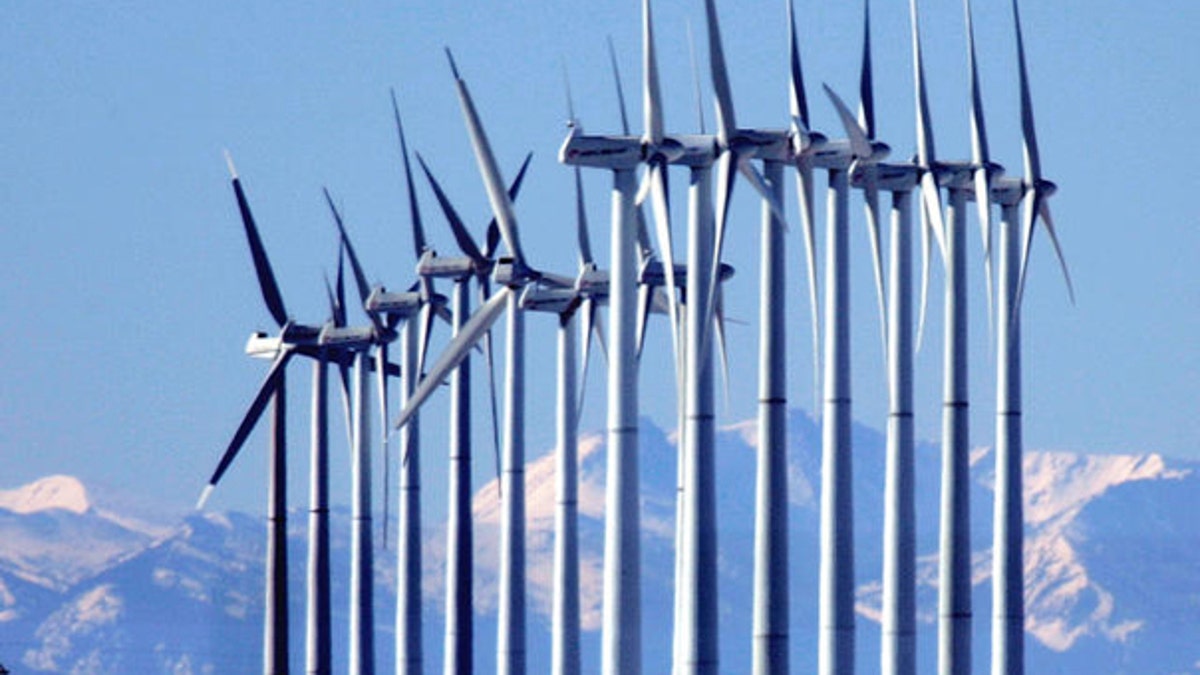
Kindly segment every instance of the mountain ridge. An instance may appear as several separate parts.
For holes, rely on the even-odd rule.
[[[259,664],[265,523],[261,518],[233,512],[190,513],[170,527],[139,528],[138,521],[90,504],[84,511],[48,507],[22,514],[0,505],[0,632],[19,637],[19,655],[0,653],[0,663],[20,663],[35,672],[206,672],[238,671]],[[1188,516],[1200,503],[1197,463],[1150,454],[1110,455],[1031,451],[1025,456],[1028,662],[1032,671],[1113,672],[1197,672],[1200,649],[1190,645],[1200,624],[1200,583],[1192,560],[1200,531]],[[756,425],[750,420],[721,427],[717,435],[722,666],[733,673],[748,662]],[[815,593],[820,444],[819,423],[799,410],[789,416],[789,478],[793,664],[802,672],[815,657]],[[644,626],[670,626],[675,482],[673,436],[644,420],[641,437]],[[877,430],[855,425],[855,475],[859,653],[863,664],[877,659],[883,437]],[[550,451],[526,463],[530,669],[547,661],[553,544],[554,455]],[[605,437],[597,432],[580,438],[581,597],[585,664],[597,662],[602,593]],[[920,654],[922,666],[932,664],[936,586],[937,447],[927,443],[917,446]],[[493,659],[499,516],[494,480],[475,490],[477,662],[485,665]],[[972,505],[977,665],[985,664],[990,625],[991,449],[979,448],[972,455]],[[430,665],[440,660],[445,526],[428,523],[424,532],[425,656]],[[376,550],[378,664],[390,664],[395,585],[395,551]],[[290,516],[293,660],[302,655],[305,516],[300,506]],[[346,628],[348,512],[334,509],[335,644]],[[643,640],[647,673],[665,668],[670,629],[649,631]],[[163,611],[188,619],[168,630],[160,621]]]

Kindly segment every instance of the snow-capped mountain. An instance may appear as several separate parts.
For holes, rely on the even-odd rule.
[[[264,526],[262,519],[235,513],[192,514],[165,524],[115,507],[117,499],[94,505],[86,488],[72,477],[56,476],[0,494],[0,661],[15,672],[247,672],[260,667]],[[1194,515],[1200,505],[1200,464],[1148,454],[1103,456],[1061,452],[1028,452],[1025,463],[1028,663],[1032,672],[1200,672],[1200,565],[1200,525]],[[717,435],[722,671],[743,672],[749,664],[755,450],[753,421],[727,427]],[[646,672],[667,672],[670,638],[676,448],[670,436],[644,419],[641,436],[644,646]],[[792,653],[793,671],[806,672],[815,668],[819,427],[798,410],[789,417]],[[854,430],[859,668],[870,673],[877,663],[882,524],[883,439],[878,432],[858,425]],[[527,464],[530,672],[542,672],[548,662],[548,622],[553,543],[554,461],[550,453]],[[580,520],[585,671],[598,672],[598,631],[601,619],[605,448],[603,435],[586,435],[580,442]],[[918,447],[917,497],[922,671],[932,670],[935,651],[938,452],[931,444]],[[499,505],[494,482],[475,494],[477,657],[481,671],[494,660]],[[990,624],[991,452],[983,447],[973,454],[972,535],[975,552],[975,671],[986,670]],[[444,547],[441,526],[430,526],[425,534],[426,664],[433,671],[440,662]],[[394,550],[377,552],[377,663],[391,670],[395,577]],[[304,521],[299,508],[290,518],[292,665],[302,665]],[[335,660],[342,661],[348,574],[348,513],[334,513]]]

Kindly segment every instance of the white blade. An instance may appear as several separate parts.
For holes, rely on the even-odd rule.
[[[1075,294],[1069,270],[1053,222],[1049,208],[1047,199],[1043,198],[1040,203],[1038,212],[1041,219],[1045,226],[1064,276],[1071,302],[1075,304]]]
[[[749,182],[765,201],[771,210],[774,218],[782,227],[785,233],[790,231],[783,205],[778,201],[768,185],[765,177],[753,163],[747,157],[738,157],[738,170]]]
[[[658,242],[663,264],[669,315],[671,323],[672,346],[674,359],[678,363],[681,357],[678,323],[678,294],[676,286],[672,237],[670,225],[669,206],[667,200],[667,168],[665,164],[657,162],[650,167],[649,175],[653,197],[653,204]]]
[[[945,226],[939,188],[933,172],[928,170],[922,173],[920,182],[921,194],[923,205],[923,212],[927,215],[926,226],[932,231],[944,260],[946,253]]]
[[[833,103],[849,139],[852,152],[857,159],[869,159],[874,152],[866,131],[860,125],[859,121],[844,102],[828,85],[824,83],[823,87],[826,93]]]
[[[928,297],[932,249],[932,239],[931,232],[932,228],[929,224],[928,208],[921,208],[920,213],[921,226],[919,228],[921,235],[922,259],[920,299],[918,318],[918,326],[915,351],[919,352],[923,343]]]
[[[718,128],[720,140],[723,145],[727,144],[737,128],[734,113],[731,90],[714,0],[706,0],[705,5],[708,31],[709,51],[714,91],[717,100]]]
[[[474,346],[487,332],[504,311],[508,297],[513,291],[506,286],[499,290],[481,306],[463,326],[460,331],[450,342],[441,355],[415,389],[406,406],[401,412],[393,428],[398,429],[404,426],[439,386],[444,379],[467,357]]]
[[[812,356],[814,387],[814,406],[819,409],[820,395],[820,313],[815,231],[813,212],[814,190],[812,164],[807,158],[802,157],[797,162],[797,183],[799,203],[803,228],[803,238],[806,257],[812,332]]]
[[[871,250],[878,304],[883,352],[886,361],[887,355],[887,316],[881,236],[881,230],[879,220],[879,194],[876,177],[877,173],[874,165],[868,165],[863,168],[865,181],[864,197],[869,239]]]
[[[980,167],[975,170],[974,180],[980,228],[985,260],[985,274],[988,303],[989,333],[991,332],[995,300],[994,298],[992,238],[990,191],[990,182],[987,167]]]
[[[493,212],[510,253],[519,264],[524,265],[525,260],[517,235],[516,220],[513,207],[488,140],[464,80],[460,77],[449,50],[447,50],[453,72],[460,101],[479,167]]]
[[[644,110],[645,142],[654,145],[661,144],[663,137],[663,115],[661,105],[661,94],[655,50],[650,0],[643,0],[644,93]]]

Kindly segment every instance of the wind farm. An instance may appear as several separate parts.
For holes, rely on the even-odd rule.
[[[4,363],[0,545],[0,662],[11,669],[83,669],[90,652],[111,670],[144,672],[141,622],[156,605],[163,616],[160,661],[181,670],[252,671],[285,657],[288,669],[349,669],[350,637],[371,630],[373,670],[445,670],[449,588],[458,588],[457,652],[476,670],[551,671],[557,648],[568,672],[602,672],[606,647],[622,658],[622,630],[636,634],[641,673],[687,668],[720,672],[812,672],[840,648],[858,671],[938,669],[940,623],[965,627],[970,672],[1007,671],[1085,670],[1106,655],[1141,670],[1151,646],[1184,671],[1164,636],[1191,624],[1186,577],[1158,570],[1187,505],[1194,372],[1187,162],[1194,140],[1177,118],[1195,105],[1195,74],[1168,67],[1189,53],[1178,24],[1200,11],[1181,8],[1175,18],[1114,3],[917,0],[924,107],[914,71],[913,3],[778,1],[753,9],[721,1],[625,0],[572,8],[538,0],[516,8],[382,7],[351,15],[330,9],[150,8],[141,19],[80,8],[14,8],[1,76],[11,83],[1,199],[13,220],[2,260],[11,330]],[[55,473],[83,482],[92,511],[20,514],[6,497]],[[956,457],[969,509],[947,528],[968,564],[942,552],[943,453]],[[133,493],[157,509],[155,537],[132,551],[130,510],[110,498]],[[74,558],[112,562],[66,568],[32,555],[60,535],[81,543]],[[283,307],[281,324],[266,299],[234,176]],[[628,218],[617,224],[612,201],[622,153],[629,150]],[[505,239],[488,182],[508,192],[516,249]],[[823,454],[849,468],[848,495],[828,494]],[[962,280],[953,283],[939,237],[958,227]],[[618,279],[612,226],[627,226],[631,274]],[[626,476],[625,511],[607,506],[618,459]],[[613,339],[623,282],[631,347]],[[937,604],[965,568],[967,604]],[[615,360],[633,377],[633,396],[610,389]],[[205,489],[234,439],[245,436],[212,490]],[[454,290],[469,299],[454,346]],[[830,351],[846,355],[840,381],[826,376]],[[821,622],[822,558],[834,590]],[[849,545],[821,547],[822,519]],[[486,140],[494,168],[482,171],[475,136]],[[606,554],[606,527],[618,543],[636,555]],[[465,364],[470,382],[457,397],[450,390]],[[965,434],[942,440],[950,412]],[[959,334],[946,307],[958,290]],[[937,145],[921,160],[919,128]],[[845,172],[845,189],[830,189],[830,172]],[[848,428],[844,446],[823,438]],[[827,307],[841,283],[841,312]],[[1160,136],[1168,152],[1145,151]]]
[[[739,127],[716,1],[704,0],[703,13],[716,132],[707,133],[701,104],[698,135],[667,131],[652,0],[641,1],[640,22],[644,133],[631,136],[613,41],[608,42],[623,124],[617,135],[586,134],[568,90],[568,132],[556,159],[574,173],[575,217],[577,274],[560,275],[535,268],[526,257],[516,201],[531,155],[507,187],[493,148],[504,132],[486,128],[487,102],[475,98],[449,47],[448,70],[492,218],[479,246],[419,150],[417,160],[463,258],[439,257],[428,242],[397,95],[392,96],[417,273],[400,271],[405,295],[370,286],[340,209],[324,191],[338,233],[336,285],[326,284],[330,315],[323,329],[304,327],[289,317],[237,171],[228,166],[260,290],[280,337],[253,334],[247,352],[272,359],[270,370],[202,495],[201,507],[273,400],[264,623],[264,673],[288,673],[287,548],[281,544],[286,501],[285,366],[296,353],[314,358],[312,472],[306,664],[309,673],[329,672],[327,502],[328,423],[325,373],[330,362],[339,366],[352,462],[349,671],[376,673],[373,557],[372,454],[388,459],[391,434],[403,433],[397,470],[400,489],[396,671],[407,673],[436,669],[422,658],[419,470],[441,454],[417,435],[418,410],[448,389],[450,418],[443,673],[527,673],[526,399],[556,399],[559,510],[555,518],[553,673],[581,673],[576,493],[580,413],[586,400],[576,374],[594,337],[606,346],[607,452],[600,673],[639,673],[643,669],[639,376],[651,314],[664,314],[670,324],[678,429],[672,672],[713,673],[744,666],[721,662],[720,632],[743,632],[753,643],[754,673],[790,672],[788,584],[813,582],[790,578],[787,521],[787,347],[785,173],[795,168],[803,257],[809,312],[822,435],[820,526],[818,593],[817,671],[831,674],[857,672],[852,413],[852,334],[882,334],[888,429],[880,664],[885,673],[916,672],[913,418],[926,413],[942,416],[940,565],[937,665],[941,673],[972,673],[969,503],[967,202],[974,198],[983,242],[986,299],[997,349],[997,470],[992,673],[1023,673],[1020,310],[1035,226],[1043,224],[1065,273],[1067,264],[1046,201],[1057,187],[1042,176],[1018,1],[1011,2],[1019,89],[1024,178],[1008,178],[989,156],[970,0],[964,0],[972,159],[946,162],[935,151],[917,0],[909,0],[916,131],[912,161],[883,162],[903,141],[883,142],[876,110],[870,0],[863,3],[858,116],[827,83],[823,87],[847,138],[813,130],[797,23],[812,23],[788,1],[780,8],[788,23],[778,39],[781,78],[778,128]],[[756,491],[754,625],[721,625],[717,581],[721,516],[716,510],[714,343],[726,351],[724,285],[734,271],[722,261],[726,241],[747,237],[731,198],[739,175],[762,199],[757,486],[722,486],[720,490]],[[486,357],[501,521],[495,663],[478,663],[474,648],[472,481],[472,352]],[[944,271],[943,405],[940,411],[917,411],[912,397],[914,354],[925,332],[930,269]],[[852,257],[850,200],[856,190],[863,194],[879,326],[851,322]],[[555,316],[558,383],[551,393],[527,388],[527,310]],[[610,267],[601,273],[591,251],[582,168],[611,174]],[[676,263],[669,175],[677,165],[689,171],[685,262]],[[920,194],[922,274],[915,342],[911,253],[914,193]],[[816,168],[828,177],[824,259],[818,255],[814,203]],[[348,329],[343,260],[348,260],[368,327]],[[492,330],[506,316],[502,406],[497,401]],[[992,202],[1001,204],[1000,281],[993,285]],[[884,263],[879,191],[893,194],[888,261]],[[435,315],[451,324],[451,339],[426,362]],[[371,434],[371,372],[376,375],[380,434]],[[431,284],[438,277],[453,280],[450,310]],[[401,405],[391,410],[388,375],[402,377]],[[399,336],[404,333],[402,365],[390,363],[388,345]],[[650,201],[653,235],[641,208]]]

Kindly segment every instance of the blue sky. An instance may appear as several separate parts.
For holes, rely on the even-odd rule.
[[[581,120],[589,132],[617,131],[618,121],[604,41],[611,34],[618,48],[634,125],[640,127],[640,2],[526,2],[398,3],[356,11],[314,3],[286,7],[238,3],[92,4],[5,3],[0,17],[0,210],[5,240],[0,249],[0,456],[6,488],[54,472],[139,491],[181,509],[194,501],[265,370],[241,353],[248,332],[272,326],[259,298],[221,152],[229,148],[238,165],[292,315],[316,322],[326,317],[320,276],[334,264],[334,231],[319,190],[327,185],[341,204],[372,279],[398,288],[411,282],[413,257],[387,89],[396,86],[412,146],[425,156],[477,233],[489,215],[441,47],[453,47],[508,177],[529,149],[536,156],[517,210],[526,252],[537,266],[574,270],[569,172],[555,161],[565,130],[561,63],[567,62]],[[1027,447],[1105,452],[1157,452],[1200,459],[1200,305],[1197,140],[1189,121],[1200,104],[1200,5],[1189,0],[1026,2],[1022,9],[1044,169],[1061,187],[1052,204],[1079,295],[1072,307],[1045,238],[1037,240],[1025,308]],[[719,5],[740,124],[775,128],[786,124],[786,32],[783,3],[754,3],[754,10]],[[797,1],[814,126],[840,136],[832,107],[817,92],[825,81],[853,101],[860,63],[860,3]],[[969,154],[964,16],[958,0],[922,0],[922,24],[939,155]],[[741,184],[726,256],[740,270],[728,290],[729,313],[747,323],[730,327],[735,375],[721,421],[739,421],[755,414],[758,204]],[[975,1],[981,73],[993,155],[1015,174],[1021,167],[1014,38],[1008,1]],[[900,159],[915,150],[907,2],[875,0],[873,10],[879,133]],[[861,422],[881,427],[886,405],[865,228],[854,222],[854,413]],[[685,21],[703,30],[701,2],[662,0],[655,7],[669,132],[696,131]],[[793,186],[789,178],[789,389],[794,406],[812,407],[809,329]],[[991,445],[993,381],[980,250],[972,215],[972,432],[974,445]],[[940,310],[931,303],[929,339],[918,359],[918,431],[935,439],[940,429]],[[261,511],[265,436],[256,436],[213,500],[213,507]],[[663,426],[672,424],[668,336],[661,322],[650,335],[642,383],[643,409]],[[530,370],[530,455],[538,455],[553,443],[552,361],[538,358]],[[293,502],[304,503],[308,370],[292,369]],[[607,258],[609,178],[592,173],[586,185],[596,251]],[[454,246],[424,185],[419,187],[431,239],[446,253]],[[599,430],[604,420],[603,377],[592,377],[584,427]],[[538,316],[528,322],[532,350],[553,350],[553,322]],[[444,481],[439,438],[431,430],[425,481],[434,488]],[[345,456],[335,447],[335,500],[346,500]],[[492,474],[491,451],[479,435],[476,472],[480,480]],[[436,400],[428,417],[440,420],[445,408]]]

